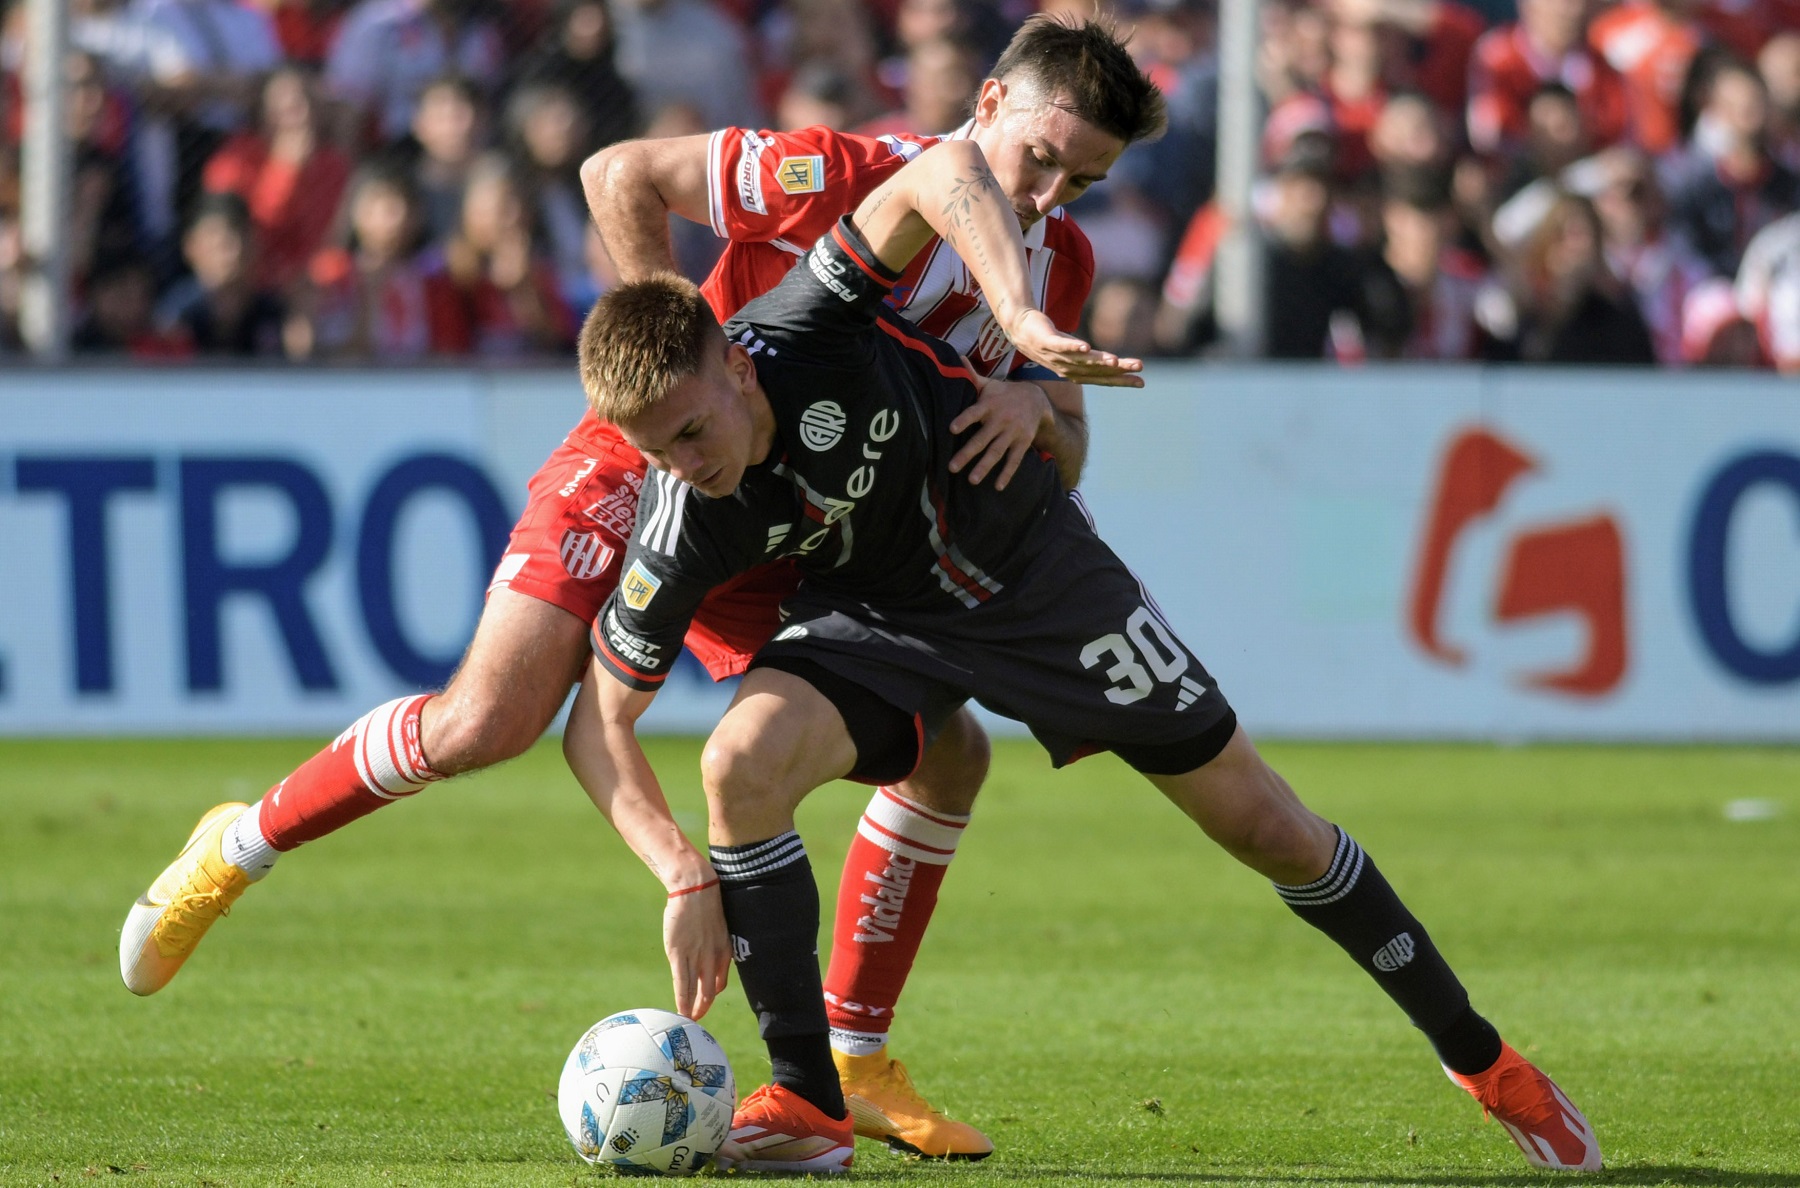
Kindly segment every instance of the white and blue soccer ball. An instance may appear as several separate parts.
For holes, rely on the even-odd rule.
[[[582,1159],[630,1174],[691,1175],[707,1165],[728,1135],[736,1103],[735,1079],[721,1046],[702,1026],[681,1015],[656,1009],[640,1009],[613,1014],[592,1026],[577,1042],[563,1067],[558,1090],[558,1109],[570,1140]]]

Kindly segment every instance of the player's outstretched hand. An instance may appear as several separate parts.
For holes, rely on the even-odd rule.
[[[729,939],[723,915],[721,894],[716,884],[707,889],[668,898],[663,927],[665,950],[670,966],[677,1012],[695,1020],[701,1019],[727,984],[730,965]]]
[[[1061,332],[1044,312],[1034,309],[1027,311],[1008,328],[1008,336],[1019,350],[1063,378],[1085,384],[1139,388],[1143,386],[1141,359],[1121,358],[1107,352],[1093,350],[1087,342]]]
[[[950,430],[957,435],[975,427],[975,431],[951,461],[949,471],[959,473],[974,463],[966,476],[971,483],[979,484],[999,465],[996,489],[1006,488],[1045,422],[1053,418],[1054,410],[1042,388],[1034,383],[992,379],[972,372],[978,392],[978,400],[951,422]]]

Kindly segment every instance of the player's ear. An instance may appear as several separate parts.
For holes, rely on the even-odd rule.
[[[740,391],[745,389],[753,378],[755,373],[751,353],[742,343],[728,342],[724,358],[726,371]]]
[[[982,83],[975,106],[974,115],[976,124],[981,127],[992,127],[998,119],[1001,106],[1008,93],[1008,89],[1005,83],[997,79],[989,78]]]

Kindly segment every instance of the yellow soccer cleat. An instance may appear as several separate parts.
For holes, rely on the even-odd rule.
[[[901,1062],[888,1057],[885,1048],[868,1056],[853,1056],[834,1050],[833,1054],[856,1135],[884,1140],[891,1149],[913,1156],[938,1159],[981,1160],[993,1152],[993,1143],[974,1126],[950,1119],[930,1104],[915,1087]]]
[[[150,995],[163,987],[173,978],[214,921],[227,911],[250,883],[245,872],[221,857],[221,839],[225,829],[249,806],[234,802],[215,806],[202,817],[179,855],[132,906],[120,937],[120,973],[127,988],[137,995]]]

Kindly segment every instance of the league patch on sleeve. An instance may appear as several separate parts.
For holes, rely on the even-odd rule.
[[[787,195],[794,195],[818,192],[824,189],[825,176],[824,159],[822,155],[783,157],[775,172],[776,181]]]
[[[641,561],[635,561],[620,583],[620,589],[627,606],[640,611],[646,608],[662,584],[661,580],[644,568]]]

